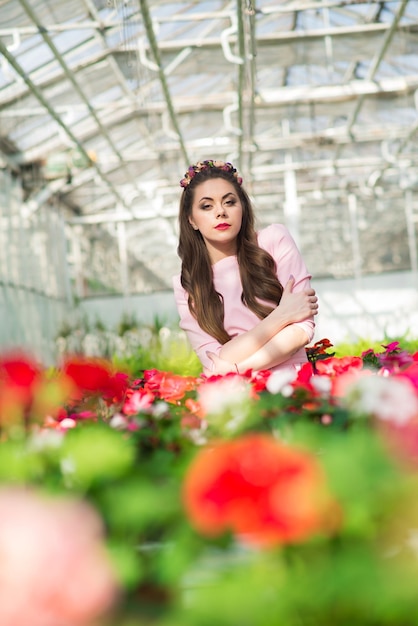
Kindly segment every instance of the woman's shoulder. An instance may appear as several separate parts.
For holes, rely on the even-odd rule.
[[[175,294],[182,294],[184,293],[184,289],[181,283],[181,274],[177,274],[172,277],[172,284],[174,291]]]
[[[273,223],[262,229],[258,233],[258,242],[260,246],[264,248],[268,248],[272,244],[274,244],[281,240],[290,236],[290,234],[287,228],[284,224],[278,223]]]

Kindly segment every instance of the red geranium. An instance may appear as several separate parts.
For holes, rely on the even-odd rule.
[[[63,403],[68,399],[72,386],[68,378],[54,370],[47,370],[43,367],[32,357],[19,350],[3,354],[0,359],[0,421],[4,424],[20,423],[26,427],[35,422],[43,422],[47,416],[54,418],[59,412]]]
[[[0,360],[0,384],[3,386],[13,387],[17,391],[19,391],[22,397],[30,398],[34,390],[41,379],[42,371],[41,367],[32,358],[25,354],[20,352],[9,353],[3,354]]]
[[[19,351],[20,352],[12,352],[3,354],[0,360],[0,420],[3,422],[11,422],[22,419],[23,416],[27,414],[31,407],[38,388],[42,380],[42,369],[31,357]]]
[[[122,400],[126,391],[128,384],[128,376],[124,373],[118,372],[114,373],[110,363],[102,359],[97,359],[80,356],[76,357],[68,358],[65,362],[62,369],[66,376],[72,380],[77,390],[75,394],[78,398],[84,395],[101,395],[106,401],[113,402],[118,402]]]
[[[350,356],[343,357],[333,357],[319,361],[316,364],[317,373],[320,375],[327,375],[331,377],[335,377],[347,372],[355,370],[359,370],[363,368],[363,361],[360,357]]]
[[[217,536],[229,529],[244,541],[261,546],[270,546],[283,543],[302,541],[317,532],[329,528],[330,500],[326,487],[324,474],[316,459],[309,453],[285,445],[266,435],[251,434],[235,440],[220,442],[201,451],[190,465],[184,482],[183,497],[185,508],[192,525],[205,536]],[[329,520],[325,524],[326,514]]]
[[[189,376],[183,376],[157,370],[153,369],[144,371],[144,377],[145,383],[144,388],[151,393],[157,395],[166,402],[175,404],[184,398],[187,392],[196,388],[196,378]]]

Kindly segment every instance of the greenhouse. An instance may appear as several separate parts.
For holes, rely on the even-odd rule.
[[[418,626],[418,605],[414,583],[418,572],[418,201],[418,0],[0,0],[0,554],[0,626],[350,626]],[[211,210],[198,211],[195,190],[208,187],[203,197],[215,206],[217,235],[205,234]],[[238,276],[237,308],[229,308],[233,291],[232,276]]]

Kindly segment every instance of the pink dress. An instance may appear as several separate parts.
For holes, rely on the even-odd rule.
[[[236,256],[230,256],[219,261],[212,266],[215,290],[224,296],[224,326],[230,336],[240,334],[253,328],[261,320],[241,302],[242,287],[237,260]],[[276,261],[277,269],[277,278],[284,287],[292,274],[295,278],[294,292],[309,288],[311,276],[308,272],[301,255],[287,228],[281,224],[272,224],[258,233],[258,244],[271,254]],[[216,339],[201,329],[196,320],[189,311],[186,292],[183,288],[180,281],[180,275],[176,275],[173,279],[174,294],[180,319],[180,326],[185,332],[204,368],[212,369],[212,361],[206,356],[206,350],[218,354],[223,346]],[[289,369],[293,371],[307,360],[305,348],[301,348],[285,362],[272,368],[272,371]],[[295,324],[304,329],[310,343],[313,337],[315,325],[313,318]]]

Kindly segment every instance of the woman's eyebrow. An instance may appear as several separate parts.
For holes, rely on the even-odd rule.
[[[228,192],[222,196],[222,200],[223,200],[230,195],[236,195],[232,192]],[[213,200],[213,198],[209,197],[203,197],[198,201],[201,202],[204,200]]]

